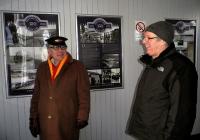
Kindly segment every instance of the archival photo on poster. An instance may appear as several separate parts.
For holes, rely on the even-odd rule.
[[[166,21],[172,24],[175,30],[175,34],[174,39],[175,46],[178,51],[179,52],[187,57],[194,63],[195,63],[196,44],[196,20],[182,19],[166,19]]]
[[[122,87],[122,56],[121,33],[121,17],[101,16],[93,16],[77,15],[77,23],[78,45],[78,49],[77,58],[86,66],[90,80],[91,89],[99,89],[118,88]]]
[[[7,79],[7,86],[8,88],[7,93],[8,97],[16,97],[26,95],[30,95],[33,93],[34,83],[36,73],[38,65],[43,61],[47,60],[48,55],[47,52],[46,44],[45,40],[51,36],[55,35],[59,35],[59,26],[58,19],[59,21],[58,13],[37,13],[7,12],[3,12],[3,16],[4,28],[5,32],[4,35],[5,41],[4,45],[5,57],[5,68]]]

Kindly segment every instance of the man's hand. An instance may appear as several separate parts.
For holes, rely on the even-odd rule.
[[[37,118],[30,118],[29,121],[29,128],[32,135],[32,136],[37,137],[38,133],[39,135],[40,130],[39,119]]]
[[[77,128],[80,129],[81,129],[88,125],[88,121],[84,121],[86,120],[82,121],[84,120],[78,120],[77,123]]]

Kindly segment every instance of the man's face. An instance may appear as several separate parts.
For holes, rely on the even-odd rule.
[[[49,56],[53,58],[55,60],[53,61],[59,62],[63,59],[66,54],[66,52],[67,48],[65,47],[50,47],[49,46],[48,51]]]
[[[147,32],[149,31],[145,32],[144,35],[143,33],[144,37],[142,41],[143,47],[144,45],[145,50],[148,55],[153,57],[154,58],[158,57],[162,51],[166,49],[166,45],[163,45],[166,43],[155,34],[151,32]]]

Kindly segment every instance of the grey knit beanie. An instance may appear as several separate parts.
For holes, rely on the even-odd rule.
[[[169,45],[173,42],[174,36],[174,31],[173,26],[169,23],[165,21],[161,21],[154,23],[148,26],[145,30],[146,31],[151,32],[155,34],[160,38],[163,40]]]

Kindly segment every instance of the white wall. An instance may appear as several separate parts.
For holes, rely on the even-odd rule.
[[[81,131],[81,140],[134,140],[124,133],[134,92],[138,77],[142,68],[140,64],[137,61],[138,57],[142,54],[142,47],[134,40],[135,32],[135,21],[141,20],[149,24],[158,20],[162,20],[165,18],[183,18],[196,19],[199,24],[200,16],[200,0],[119,0],[0,0],[0,10],[22,11],[35,12],[60,12],[60,34],[68,38],[68,50],[75,57],[77,52],[76,47],[76,14],[118,15],[123,16],[122,29],[122,37],[124,76],[124,89],[120,89],[100,91],[91,91],[91,116],[87,127]],[[2,19],[0,19],[0,80],[0,140],[32,140],[28,127],[28,122],[30,102],[30,97],[6,99],[6,93],[4,63],[3,59],[4,55],[3,50],[3,38]],[[198,111],[198,117],[196,121],[193,133],[200,133],[200,111]],[[197,51],[198,49],[200,40],[198,36],[197,42]],[[200,71],[198,60],[197,62],[197,67]],[[199,36],[199,25],[198,27],[198,34]],[[197,59],[200,60],[199,54]]]

